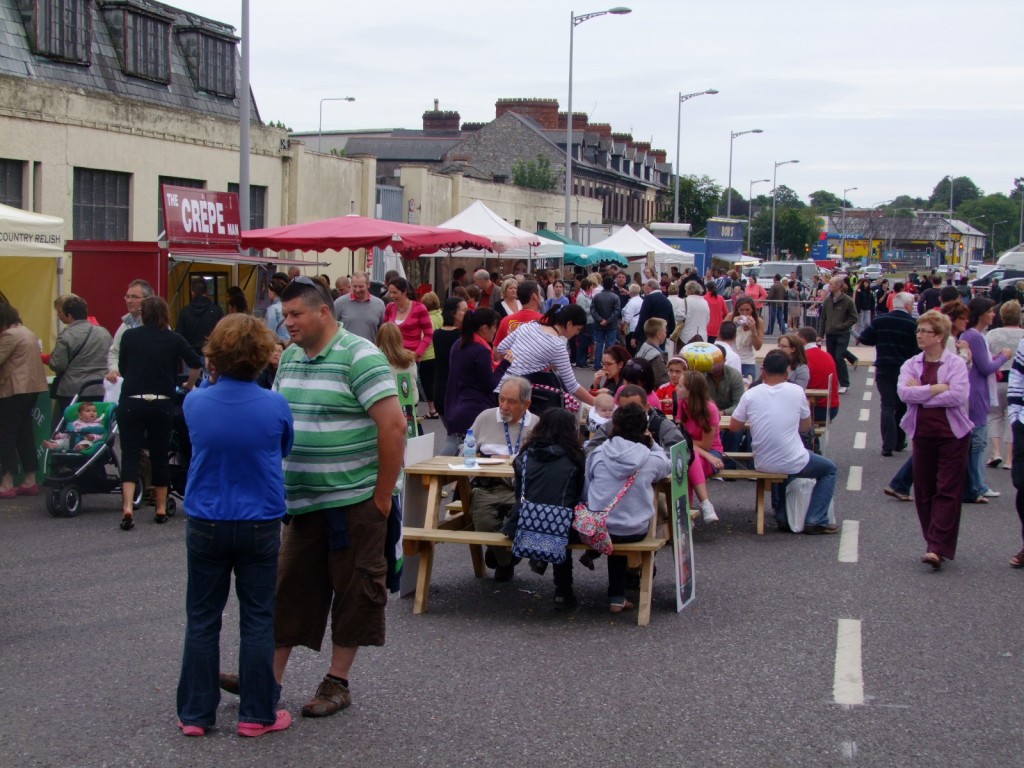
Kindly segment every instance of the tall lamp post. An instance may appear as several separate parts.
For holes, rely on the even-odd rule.
[[[241,22],[240,71],[241,91],[239,95],[240,115],[240,128],[239,205],[240,223],[243,231],[251,228],[250,217],[250,154],[251,150],[250,127],[251,112],[250,101],[250,65],[249,0],[242,0],[241,9]]]
[[[727,202],[727,209],[726,214],[727,218],[731,217],[732,170],[733,158],[733,142],[736,137],[748,134],[758,134],[763,133],[763,129],[752,129],[744,131],[730,132],[730,147],[729,158],[728,179]]]
[[[708,89],[703,91],[686,94],[678,93],[679,100],[677,106],[677,137],[675,179],[673,215],[673,222],[678,224],[679,218],[680,172],[681,174],[680,159],[681,135],[681,107],[683,102],[701,95],[714,95],[719,93],[714,89]]]
[[[991,246],[991,250],[993,259],[995,259],[996,252],[995,245],[996,227],[1002,224],[1009,223],[1009,220],[1004,220],[999,222],[994,222],[992,225]]]
[[[609,14],[616,15],[623,15],[631,13],[631,8],[617,6],[607,10],[576,15],[571,10],[570,15],[570,35],[567,114],[565,160],[565,233],[566,238],[571,236],[572,168],[572,135],[573,113],[572,101],[573,91],[573,56],[574,30],[576,26],[592,18]]]
[[[322,122],[323,106],[325,102],[332,101],[339,101],[354,102],[356,98],[350,96],[346,97],[331,97],[320,99],[319,112],[318,139],[317,146],[317,153],[321,152],[322,128]]]
[[[845,188],[843,194],[841,216],[841,230],[840,234],[841,246],[841,261],[845,262],[845,242],[846,238],[845,225],[845,215],[847,199],[846,196],[849,191],[855,191],[859,189],[856,186],[851,188]]]
[[[752,213],[752,190],[754,185],[758,183],[766,183],[772,181],[769,179],[762,179],[760,180],[751,180],[749,185],[748,194],[748,211],[747,234],[747,253],[750,254],[751,248],[751,235]]]
[[[771,243],[770,247],[769,260],[774,260],[775,254],[776,215],[777,183],[777,171],[778,167],[788,164],[794,164],[800,161],[795,159],[786,161],[775,161],[774,166],[772,184],[772,210],[771,233]]]

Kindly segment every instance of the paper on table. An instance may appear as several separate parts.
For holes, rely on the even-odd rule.
[[[477,461],[478,465],[484,466],[489,465],[499,465],[507,463],[507,459],[489,458],[478,458]],[[448,466],[452,469],[464,469],[466,468],[464,463],[449,463]]]

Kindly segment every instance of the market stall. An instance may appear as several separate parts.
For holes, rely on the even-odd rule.
[[[0,291],[18,310],[24,322],[42,341],[45,349],[51,349],[56,338],[57,324],[53,303],[62,288],[64,246],[62,231],[65,223],[62,218],[34,213],[0,204]]]

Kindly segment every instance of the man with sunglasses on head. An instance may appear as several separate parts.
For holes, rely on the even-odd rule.
[[[287,512],[280,550],[275,613],[275,677],[280,685],[293,647],[300,645],[319,652],[329,618],[332,655],[329,668],[312,699],[301,709],[304,717],[325,717],[350,706],[349,676],[358,648],[385,644],[385,606],[387,601],[385,541],[393,494],[404,457],[406,423],[388,361],[374,344],[339,327],[332,299],[323,284],[300,275],[281,294],[284,323],[293,343],[282,355],[273,387],[287,398],[294,420],[294,445],[283,466]],[[232,693],[238,690],[237,675],[222,675],[221,686]]]
[[[122,318],[122,322],[115,333],[107,355],[107,364],[108,372],[106,378],[110,383],[116,383],[120,375],[119,368],[120,343],[125,331],[142,326],[141,309],[143,300],[154,295],[153,287],[144,279],[135,279],[129,285],[124,298],[128,312]]]

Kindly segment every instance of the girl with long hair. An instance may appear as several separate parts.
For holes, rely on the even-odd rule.
[[[682,373],[677,389],[679,408],[675,419],[691,438],[694,451],[694,460],[690,465],[688,475],[690,487],[698,500],[704,522],[709,523],[719,521],[707,492],[707,478],[711,477],[724,468],[724,450],[719,427],[720,415],[717,406],[710,397],[707,381],[703,373],[688,370]]]

